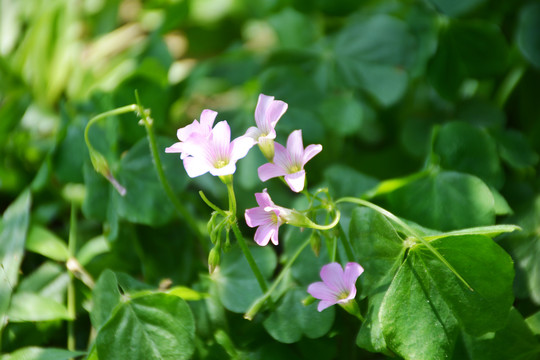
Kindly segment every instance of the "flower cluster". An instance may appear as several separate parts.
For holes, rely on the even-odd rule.
[[[269,162],[258,167],[258,176],[262,182],[280,176],[293,192],[299,193],[304,190],[306,182],[306,172],[304,168],[307,162],[323,150],[321,144],[312,144],[304,148],[301,130],[295,130],[289,135],[285,146],[275,142],[276,136],[275,127],[288,108],[287,103],[260,93],[255,112],[256,126],[248,128],[245,134],[231,141],[231,130],[226,120],[213,125],[218,113],[207,109],[202,112],[199,121],[195,120],[190,124],[177,130],[177,136],[179,141],[166,149],[166,153],[179,153],[187,173],[192,178],[208,173],[220,177],[228,186],[230,199],[235,197],[232,188],[232,175],[236,170],[236,162],[247,155],[250,149],[256,144]],[[278,235],[279,227],[283,224],[324,230],[333,227],[339,219],[339,211],[333,223],[325,226],[315,224],[301,212],[276,205],[272,200],[266,189],[254,195],[259,206],[245,210],[245,219],[248,227],[257,227],[254,238],[258,245],[265,246],[270,242],[275,245],[279,244]],[[359,264],[350,262],[346,266],[344,271],[338,263],[333,262],[323,267],[320,274],[323,281],[311,284],[307,291],[314,297],[321,300],[318,306],[319,311],[338,303],[351,313],[357,312],[350,305],[356,294],[355,282],[363,271]],[[209,264],[214,268],[219,261],[219,245],[212,249]],[[234,207],[231,216],[236,216]]]

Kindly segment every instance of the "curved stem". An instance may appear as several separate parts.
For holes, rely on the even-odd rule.
[[[365,206],[370,208],[378,212],[402,227],[411,235],[416,238],[425,246],[446,266],[455,274],[458,279],[472,291],[475,291],[468,283],[455,269],[440,253],[437,249],[436,249],[417,232],[408,225],[403,221],[388,211],[368,201],[362,199],[350,197],[343,197],[345,198],[338,199],[335,203],[347,202]]]
[[[339,223],[340,217],[341,216],[340,211],[336,209],[336,216],[332,222],[332,223],[325,225],[320,225],[315,223],[308,219],[309,222],[308,227],[319,230],[329,230],[333,228]]]
[[[218,207],[209,200],[208,199],[205,195],[202,190],[198,192],[203,201],[211,208],[218,213],[224,217],[227,217],[227,213]]]
[[[260,297],[256,300],[244,315],[244,319],[245,318],[251,321],[260,309],[263,304],[268,300],[273,292],[277,287],[284,277],[286,273],[301,253],[310,243],[309,237],[297,250],[293,256],[291,257],[269,289]]]

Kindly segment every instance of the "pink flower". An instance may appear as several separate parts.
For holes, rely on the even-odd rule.
[[[258,100],[255,112],[255,120],[258,127],[250,127],[244,136],[249,136],[259,143],[268,139],[272,140],[276,138],[275,126],[288,107],[287,103],[279,100],[274,100],[274,97],[260,94]]]
[[[275,151],[274,162],[265,164],[258,168],[258,173],[259,177],[263,182],[275,177],[284,176],[285,181],[294,192],[299,192],[303,190],[305,182],[305,174],[304,165],[312,158],[322,150],[322,145],[309,145],[304,150],[302,139],[302,135],[301,130],[295,130],[289,136],[287,142],[287,149],[278,143],[275,143]]]
[[[245,213],[246,224],[251,227],[259,227],[256,231],[254,239],[257,244],[261,246],[266,246],[270,240],[271,240],[274,245],[278,245],[278,227],[287,221],[287,217],[292,211],[292,210],[276,206],[265,189],[264,189],[262,193],[256,193],[255,196],[259,206],[255,208],[247,209]]]
[[[346,304],[355,298],[356,294],[356,289],[355,284],[358,277],[362,274],[364,270],[359,264],[352,262],[347,263],[344,271],[339,263],[333,262],[322,267],[320,274],[322,281],[313,283],[307,289],[308,293],[314,297],[321,300],[318,305],[319,312],[330,306],[337,304]]]
[[[180,142],[174,144],[165,151],[169,153],[180,153],[188,176],[193,178],[204,174],[208,172],[215,176],[221,176],[233,174],[236,169],[236,162],[240,159],[246,156],[250,148],[255,144],[253,139],[248,137],[242,136],[230,142],[230,127],[226,121],[220,121],[212,130],[212,125],[217,114],[216,112],[209,110],[204,110],[201,115],[201,120],[200,124],[196,119],[192,124],[178,130],[177,134]]]
[[[200,124],[196,119],[192,123],[184,127],[177,130],[177,137],[180,141],[165,149],[165,153],[181,153],[181,160],[188,156],[190,151],[190,145],[195,144],[201,141],[201,138],[208,138],[210,135],[214,121],[217,115],[217,112],[207,109],[202,111],[200,118]]]

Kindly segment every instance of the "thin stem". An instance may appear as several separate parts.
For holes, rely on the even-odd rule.
[[[234,190],[232,180],[229,182],[227,182],[227,186],[229,203],[229,210],[232,215],[236,218],[236,210],[237,212],[236,205],[236,199]]]
[[[457,278],[461,281],[472,291],[475,291],[468,283],[455,269],[437,250],[417,232],[400,219],[388,211],[368,201],[363,200],[358,198],[346,197],[336,200],[336,204],[342,202],[347,202],[365,206],[370,208],[376,211],[398,224],[416,238],[425,246],[445,265],[455,274]]]
[[[263,276],[251,253],[243,236],[238,226],[236,219],[232,222],[231,226],[234,234],[240,247],[243,252],[246,259],[251,269],[254,274],[261,289],[264,294],[268,289],[266,281]]]
[[[177,198],[168,181],[164,172],[161,160],[159,156],[157,145],[153,128],[153,123],[149,117],[143,112],[141,112],[142,108],[138,109],[142,117],[147,134],[151,153],[159,180],[166,194],[179,214],[181,215],[200,242],[204,244],[205,238],[200,230],[196,220],[183,204]]]
[[[67,324],[67,349],[73,351],[76,349],[76,344],[74,323],[76,315],[76,299],[74,279],[73,273],[69,272],[69,281],[67,291],[67,309],[70,319]],[[70,218],[70,224],[68,244],[69,253],[71,258],[76,251],[77,245],[77,225],[76,206],[72,203]]]
[[[345,233],[340,223],[339,225],[338,223],[337,228],[338,232],[343,243],[347,257],[349,261],[355,261],[354,253],[351,245],[348,238]]]
[[[309,227],[314,229],[321,230],[329,230],[333,228],[339,223],[340,217],[340,211],[336,209],[336,216],[332,222],[332,223],[325,225],[320,225],[315,223],[308,219],[309,223]]]
[[[284,277],[287,272],[291,267],[301,253],[310,243],[309,237],[297,250],[295,254],[291,257],[269,289],[260,297],[255,301],[249,309],[244,315],[245,319],[252,320],[257,313],[261,307],[270,297]]]
[[[209,200],[208,199],[205,195],[202,190],[198,192],[200,193],[199,194],[202,199],[208,206],[221,215],[225,217],[227,216],[227,213],[218,207]]]

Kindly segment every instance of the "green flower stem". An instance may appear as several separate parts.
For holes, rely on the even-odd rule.
[[[67,309],[70,319],[67,324],[67,349],[73,351],[75,350],[76,344],[74,324],[76,313],[76,305],[74,277],[73,273],[69,270],[69,281],[67,289]],[[76,251],[77,245],[77,236],[76,238],[77,227],[76,206],[72,203],[70,218],[70,224],[68,244],[68,248],[71,258]]]
[[[339,223],[340,217],[341,215],[339,210],[336,210],[336,216],[332,222],[332,223],[325,225],[320,225],[315,223],[308,219],[307,218],[308,223],[307,227],[319,230],[329,230],[333,228]]]
[[[256,278],[260,288],[264,294],[268,289],[266,281],[263,276],[251,253],[243,236],[238,226],[236,219],[230,223],[234,234],[240,247],[243,252],[246,259],[252,271]]]
[[[352,299],[352,300],[346,303],[340,303],[339,305],[344,309],[350,314],[356,317],[362,322],[366,321],[365,320],[364,318],[361,314],[358,304],[355,299]]]
[[[228,192],[229,206],[229,210],[232,215],[233,215],[234,219],[236,219],[236,210],[237,212],[236,204],[236,200],[232,179],[230,181],[226,182]]]
[[[356,204],[368,207],[378,212],[402,227],[404,229],[412,236],[416,238],[434,254],[443,264],[449,268],[464,285],[468,287],[469,290],[474,291],[474,290],[468,283],[455,269],[437,250],[417,232],[400,219],[388,211],[368,201],[362,199],[351,197],[343,197],[345,198],[338,199],[335,203],[347,202]]]
[[[205,239],[198,225],[196,220],[183,204],[177,198],[165,175],[160,157],[159,156],[155,135],[153,129],[153,122],[151,118],[139,108],[139,112],[141,115],[147,134],[150,149],[153,159],[156,171],[160,182],[166,194],[179,214],[180,214],[190,228],[201,244],[205,244]]]
[[[338,223],[337,228],[339,235],[342,240],[348,260],[351,261],[355,261],[355,258],[353,250],[349,240],[342,227],[340,223],[339,225]]]
[[[208,199],[203,192],[204,191],[199,191],[199,194],[202,199],[208,206],[221,215],[225,217],[227,217],[227,213],[218,207],[209,200]]]
[[[252,320],[257,313],[265,302],[270,299],[270,297],[284,277],[287,272],[291,267],[301,253],[310,243],[309,237],[297,250],[296,252],[289,260],[283,268],[278,276],[269,289],[260,297],[255,301],[244,315],[245,319]]]

